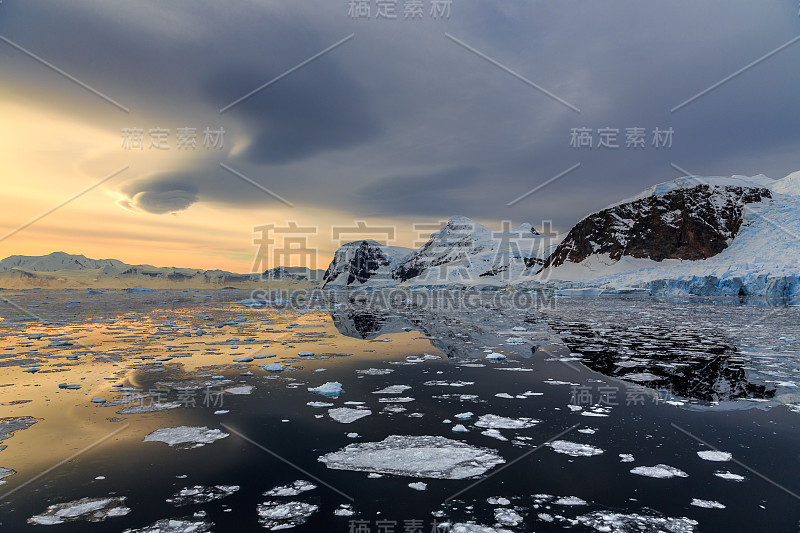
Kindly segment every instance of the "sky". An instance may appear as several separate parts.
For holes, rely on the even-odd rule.
[[[38,255],[60,251],[127,262],[248,272],[279,263],[325,268],[340,243],[366,237],[401,246],[419,245],[435,225],[453,215],[463,215],[497,229],[504,220],[566,231],[583,216],[658,183],[684,175],[764,175],[778,179],[800,168],[800,38],[800,5],[791,0],[541,1],[342,0],[178,1],[3,0],[0,4],[0,173],[3,189],[0,217],[0,255]],[[303,253],[279,255],[277,250],[292,248],[292,238],[304,239]]]

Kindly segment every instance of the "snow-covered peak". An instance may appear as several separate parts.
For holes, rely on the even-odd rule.
[[[800,171],[796,171],[781,179],[774,181],[770,187],[772,191],[779,194],[794,195],[800,195]]]
[[[689,189],[703,185],[707,185],[711,187],[724,187],[769,188],[774,185],[776,181],[762,174],[750,177],[741,175],[727,176],[686,176],[657,184],[648,188],[634,196],[620,201],[608,206],[609,208],[632,202],[654,196],[662,196],[679,189]]]

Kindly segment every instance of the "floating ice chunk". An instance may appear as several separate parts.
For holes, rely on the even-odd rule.
[[[474,413],[470,412],[465,412],[454,415],[456,416],[454,417],[459,420],[467,420],[471,419],[474,415]]]
[[[161,428],[144,437],[144,442],[163,442],[171,446],[178,446],[181,448],[197,448],[229,436],[229,434],[217,429],[210,429],[204,426],[202,427],[178,426],[180,427]]]
[[[501,434],[499,430],[495,429],[487,429],[483,431],[482,430],[481,434],[502,441],[508,441],[508,439]]]
[[[335,516],[343,516],[347,517],[352,516],[355,514],[352,508],[352,504],[340,504],[339,508],[334,511]]]
[[[596,433],[597,430],[593,428],[583,428],[576,430],[580,433],[585,434],[592,434]]]
[[[329,409],[327,414],[334,420],[344,424],[348,424],[372,414],[372,411],[367,409],[357,409],[342,407],[343,408]]]
[[[419,491],[423,491],[427,490],[427,484],[423,482],[413,482],[408,484],[409,487],[415,490]]]
[[[320,386],[313,388],[308,388],[308,391],[317,394],[328,397],[334,398],[338,398],[343,392],[343,388],[341,383],[337,382],[328,382]]]
[[[363,375],[387,375],[395,371],[392,369],[388,369],[370,368],[368,369],[364,369],[356,370],[356,373]]]
[[[109,518],[127,515],[132,510],[125,506],[126,497],[108,497],[104,498],[84,498],[68,502],[51,505],[42,513],[27,519],[28,523],[38,525],[53,525],[71,521],[83,520],[93,522],[99,522]]]
[[[716,501],[693,498],[691,502],[692,506],[711,509],[725,509],[726,507],[725,505]]]
[[[485,358],[490,360],[497,361],[504,360],[507,358],[504,354],[496,352],[493,352],[486,355]]]
[[[525,344],[525,339],[520,337],[510,337],[505,340],[505,344],[514,345],[518,345]]]
[[[253,361],[254,359],[251,357],[238,357],[240,358],[235,358],[234,357],[233,362],[240,363],[248,363]]]
[[[722,462],[726,462],[732,460],[732,454],[728,452],[725,452],[713,450],[707,450],[703,451],[698,451],[697,454],[700,458],[707,461]]]
[[[630,462],[634,462],[634,456],[631,454],[627,454],[621,453],[617,455],[620,457],[620,462],[625,463]]]
[[[379,403],[406,403],[411,402],[416,400],[412,397],[385,397],[378,400]]]
[[[693,533],[699,522],[685,517],[675,518],[634,514],[626,514],[603,511],[597,511],[592,513],[577,517],[577,522],[585,526],[590,527],[597,531],[619,532],[638,531],[663,531],[671,533]]]
[[[314,408],[318,408],[331,407],[335,405],[334,403],[325,402],[317,401],[310,401],[312,402],[307,402],[306,406],[307,405]]]
[[[462,424],[456,424],[458,425],[453,426],[452,431],[455,433],[466,433],[470,431]]]
[[[285,366],[279,363],[273,363],[269,364],[265,364],[261,366],[265,371],[274,373],[281,372],[285,369]]]
[[[198,516],[199,512],[194,514],[198,517],[190,519],[184,518],[162,519],[157,521],[150,525],[143,528],[131,529],[127,529],[122,533],[206,533],[212,531],[213,523],[203,521],[199,518],[206,515]]]
[[[216,415],[222,415],[227,414],[231,411],[227,410],[217,410],[213,412]]]
[[[462,387],[470,385],[474,385],[474,382],[462,381],[450,382],[439,380],[432,380],[430,381],[426,381],[423,385],[430,386],[443,386],[458,387]]]
[[[314,352],[308,351],[300,351],[299,353],[298,351],[298,356],[303,357],[312,357],[316,354]]]
[[[555,452],[568,455],[575,457],[585,457],[603,454],[604,450],[590,445],[571,442],[563,440],[556,440],[547,444],[547,446],[551,447]]]
[[[674,467],[662,464],[659,464],[651,467],[645,466],[636,467],[630,470],[631,473],[643,476],[655,478],[664,479],[675,477],[688,477],[688,474]]]
[[[496,397],[507,399],[514,399],[514,396],[511,395],[507,393],[503,392],[504,393],[499,393],[495,394],[495,398]]]
[[[554,504],[558,505],[571,506],[580,506],[587,505],[586,501],[580,498],[573,496],[569,496],[567,497],[561,497],[555,500]]]
[[[201,504],[221,499],[226,497],[238,491],[241,487],[234,485],[220,485],[207,487],[200,485],[183,488],[165,501],[177,507],[194,504]]]
[[[498,505],[505,506],[510,505],[511,501],[504,497],[489,497],[487,500],[488,503],[492,505]]]
[[[476,427],[498,429],[523,429],[532,427],[542,421],[531,418],[509,418],[491,414],[487,414],[479,417],[475,423]]]
[[[624,380],[628,381],[641,382],[647,382],[656,381],[664,379],[663,377],[655,375],[646,371],[641,373],[634,373],[626,374],[619,377]]]
[[[358,438],[361,436],[356,432],[351,432],[346,434],[346,436],[349,438]]]
[[[380,442],[375,442],[352,444],[338,451],[327,454],[317,459],[331,469],[373,472],[422,478],[461,479],[478,476],[506,461],[493,449],[475,447],[462,442],[438,436],[404,436],[392,435]]]
[[[288,529],[298,525],[304,524],[310,517],[314,513],[318,511],[318,506],[309,503],[292,501],[288,502],[268,501],[257,505],[257,511],[259,518],[259,523],[265,528],[272,530]]]
[[[496,522],[501,525],[506,526],[517,526],[523,522],[522,516],[512,509],[500,507],[501,508],[495,508],[494,513]]]
[[[255,387],[251,385],[241,385],[243,386],[238,386],[225,389],[224,390],[225,393],[236,395],[250,395]]]
[[[10,468],[0,467],[0,485],[7,483],[4,479],[13,475],[16,474],[16,471]]]
[[[413,387],[406,385],[391,385],[377,391],[374,391],[373,394],[389,395],[390,394],[400,394],[407,390],[411,389]]]
[[[104,398],[96,398],[98,397],[90,399],[91,403],[95,403],[99,404],[106,403],[107,400]]]
[[[281,497],[296,496],[302,493],[316,489],[318,487],[309,481],[301,480],[297,480],[288,485],[278,486],[263,493],[264,496]]]
[[[441,359],[441,356],[435,355],[425,353],[423,356],[410,356],[406,357],[406,361],[410,363],[421,363],[427,361]]]
[[[739,482],[743,481],[746,477],[736,474],[732,473],[729,471],[715,471],[714,475],[723,479],[733,481]]]

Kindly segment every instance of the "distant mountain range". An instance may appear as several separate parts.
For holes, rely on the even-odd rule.
[[[131,265],[115,259],[91,259],[81,255],[55,252],[44,256],[30,256],[14,255],[0,261],[0,286],[10,288],[45,287],[104,287],[113,288],[136,287],[167,288],[183,287],[188,288],[254,288],[263,287],[266,279],[270,284],[293,286],[312,286],[320,281],[324,271],[299,267],[278,267],[266,271],[262,274],[240,274],[219,270],[209,270],[169,267],[157,267],[149,265]]]
[[[800,171],[776,181],[762,176],[705,177],[689,176],[656,185],[635,196],[584,217],[565,235],[554,237],[537,233],[529,224],[497,232],[464,217],[453,217],[418,250],[384,246],[368,239],[345,244],[336,253],[323,278],[321,288],[380,287],[519,289],[550,288],[576,290],[646,290],[653,294],[760,296],[782,298],[800,298]]]
[[[0,286],[10,288],[79,286],[104,287],[144,287],[263,288],[265,278],[271,286],[318,287],[329,289],[404,287],[413,288],[474,288],[486,290],[555,288],[573,293],[595,294],[599,291],[640,290],[653,294],[755,296],[789,299],[800,298],[800,171],[778,180],[760,176],[706,177],[690,176],[662,183],[583,218],[565,235],[544,235],[528,224],[496,231],[462,216],[454,216],[419,249],[383,245],[371,239],[342,244],[326,271],[295,267],[278,267],[260,274],[237,274],[226,271],[132,265],[113,259],[90,259],[84,256],[57,252],[44,256],[12,256],[0,261]]]

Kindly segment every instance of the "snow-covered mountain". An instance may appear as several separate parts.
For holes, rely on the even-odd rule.
[[[48,272],[66,270],[103,269],[102,268],[124,270],[128,265],[116,259],[103,259],[97,260],[88,258],[82,255],[67,254],[61,251],[42,256],[12,255],[0,261],[0,272],[5,272],[15,268],[31,272]]]
[[[15,288],[40,287],[88,287],[111,288],[138,287],[164,288],[179,287],[200,287],[219,288],[224,287],[257,288],[266,282],[294,284],[301,283],[316,283],[321,276],[321,271],[304,268],[282,267],[266,271],[263,275],[255,274],[239,274],[221,270],[210,270],[170,267],[157,267],[150,265],[131,265],[115,259],[92,259],[81,255],[56,252],[43,256],[11,256],[0,261],[0,287]]]
[[[333,259],[323,277],[320,286],[324,288],[339,288],[351,286],[360,286],[368,282],[372,285],[384,285],[390,282],[392,269],[413,250],[407,248],[383,245],[373,240],[367,239],[351,242],[343,245],[336,251]]]
[[[771,197],[768,178],[760,176],[755,178],[684,178],[655,186],[632,198],[587,216],[576,224],[546,262],[545,268],[558,267],[568,262],[579,263],[594,255],[604,254],[616,262],[625,256],[656,261],[668,259],[697,260],[710,258],[724,250],[736,235],[744,219],[745,206]]]
[[[470,286],[520,289],[593,287],[602,289],[643,288],[655,294],[749,295],[800,299],[800,171],[778,180],[760,176],[707,177],[689,176],[656,185],[639,194],[591,214],[579,221],[561,241],[540,235],[528,225],[496,232],[464,217],[454,217],[421,248],[384,261],[370,245],[360,251],[371,268],[343,267],[365,241],[353,242],[341,248],[325,276],[336,278],[346,271],[349,282],[339,282],[338,286],[405,286],[421,288]]]
[[[433,286],[457,283],[461,284],[492,283],[514,279],[526,273],[534,273],[540,269],[550,251],[552,239],[539,234],[530,224],[494,231],[465,217],[455,216],[450,218],[442,229],[432,234],[430,238],[423,246],[406,257],[392,272],[392,279],[399,283]]]

